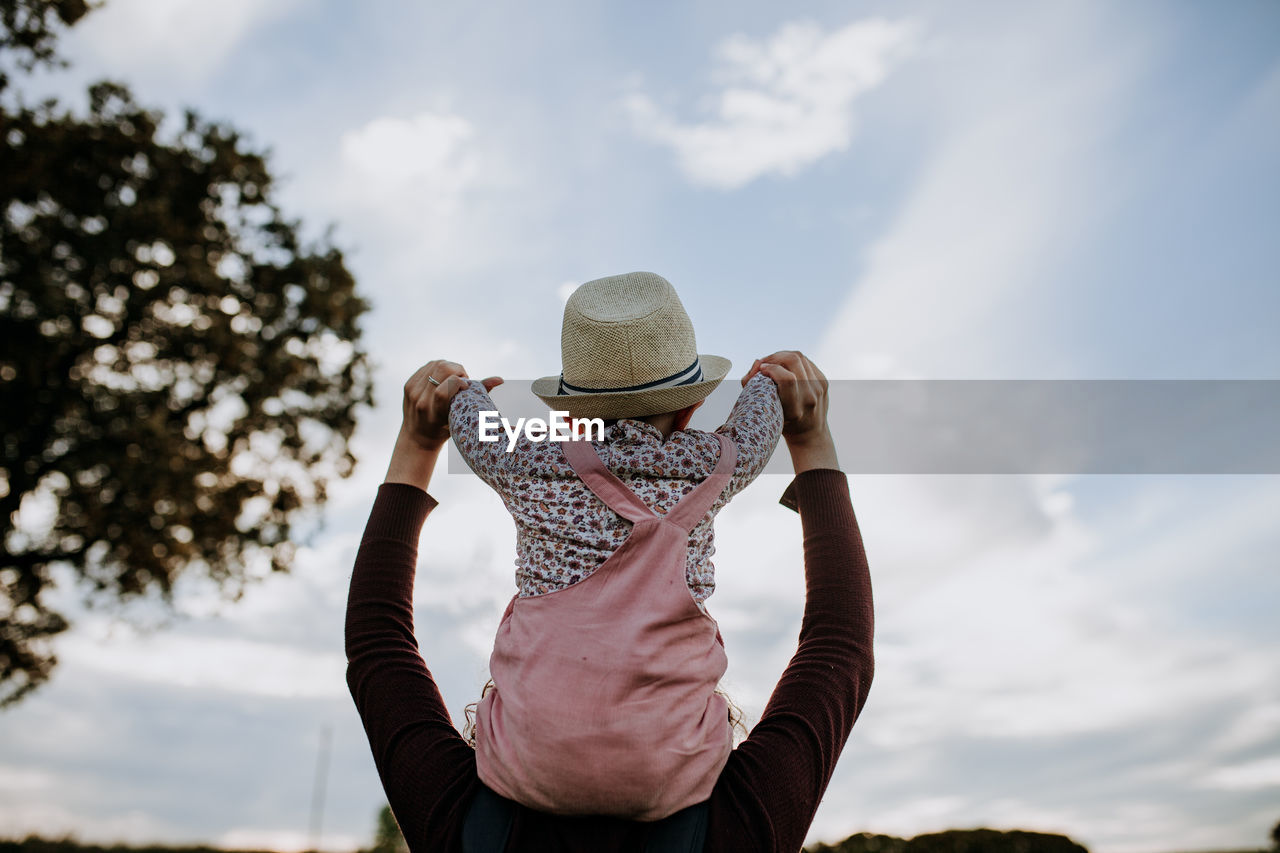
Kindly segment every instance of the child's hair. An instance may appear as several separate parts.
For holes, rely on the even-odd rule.
[[[724,698],[728,707],[728,719],[734,734],[733,743],[735,747],[749,734],[744,721],[744,714],[741,708],[721,689],[717,688],[715,692]],[[476,747],[475,736],[475,721],[479,700],[465,705],[464,712],[465,722],[461,733],[463,737],[472,748]],[[481,692],[481,699],[496,687],[491,679],[486,682]]]

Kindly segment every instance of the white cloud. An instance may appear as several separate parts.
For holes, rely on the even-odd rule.
[[[215,843],[216,847],[232,850],[269,850],[284,853],[294,853],[314,849],[314,841],[308,833],[294,829],[247,828],[232,829],[219,836]],[[322,848],[329,850],[357,850],[364,846],[366,839],[350,835],[339,835],[327,833],[322,837]]]
[[[221,0],[217,4],[198,0],[113,0],[86,17],[68,36],[68,40],[110,69],[113,76],[157,73],[189,83],[202,80],[215,71],[245,37],[256,29],[285,15],[298,5],[299,0]]]
[[[410,118],[381,117],[343,135],[341,141],[341,157],[365,178],[383,187],[391,187],[409,182],[426,181],[433,190],[458,192],[473,178],[477,169],[476,157],[466,147],[474,135],[474,129],[468,121],[455,114],[426,112]]]
[[[378,280],[402,293],[423,281],[425,269],[440,277],[446,268],[457,271],[492,261],[496,246],[483,241],[495,237],[494,225],[485,218],[484,193],[500,187],[510,177],[500,157],[472,121],[444,103],[407,115],[381,115],[342,132],[328,162],[320,165],[300,190],[304,204],[339,218],[347,245],[354,245],[360,265],[374,268]]]
[[[854,100],[880,85],[913,44],[916,27],[912,22],[871,19],[827,33],[811,21],[788,22],[767,40],[757,41],[740,34],[724,40],[717,49],[719,90],[712,99],[712,115],[704,121],[686,124],[672,118],[646,94],[634,93],[623,101],[639,134],[674,149],[684,172],[693,182],[723,189],[736,189],[766,174],[793,175],[827,155],[847,149],[854,134]]]
[[[56,775],[44,769],[33,767],[7,766],[0,765],[0,791],[4,791],[7,796],[13,796],[17,791],[47,790],[53,788],[56,783]]]
[[[567,303],[569,298],[581,283],[581,282],[570,280],[564,282],[557,287],[556,292],[557,297],[561,303]]]
[[[1136,725],[1163,726],[1215,702],[1239,701],[1243,710],[1262,701],[1275,674],[1274,649],[1252,648],[1236,638],[1217,636],[1203,627],[1173,621],[1149,589],[1212,564],[1214,556],[1240,561],[1268,550],[1266,518],[1275,516],[1276,492],[1262,487],[1225,497],[1205,496],[1213,514],[1184,494],[1178,529],[1147,531],[1119,510],[1102,531],[1079,516],[1095,506],[1054,477],[853,477],[850,482],[874,580],[877,611],[877,676],[870,703],[856,735],[859,741],[900,756],[955,740],[986,739],[1032,743],[1113,731]],[[735,499],[717,521],[717,591],[711,607],[726,632],[736,699],[756,714],[792,652],[803,593],[797,521],[775,505],[785,479],[766,477]],[[1196,757],[1206,768],[1218,765],[1228,749],[1252,746],[1280,731],[1273,705],[1262,704],[1238,723],[1224,724],[1224,742]],[[1119,502],[1137,505],[1147,493],[1168,487],[1158,484],[1119,491]],[[1208,534],[1217,531],[1241,551],[1230,554]]]
[[[1202,706],[1233,698],[1244,704],[1260,694],[1274,676],[1273,649],[1256,650],[1189,625],[1171,629],[1149,603],[1116,593],[1130,575],[1118,578],[1089,571],[1099,551],[1106,549],[1076,522],[1059,525],[1041,540],[1022,546],[995,538],[985,550],[956,560],[953,571],[884,613],[876,702],[869,712],[864,737],[887,748],[907,748],[946,737],[1047,740],[1141,725],[1163,726]],[[1131,556],[1135,572],[1145,569],[1146,553]],[[910,570],[891,558],[884,570]],[[1247,513],[1252,509],[1245,500],[1237,509]]]
[[[1057,321],[1035,315],[1034,292],[1052,278],[1056,261],[1089,222],[1104,212],[1108,195],[1103,184],[1105,153],[1099,143],[1129,107],[1125,100],[1139,71],[1131,54],[1117,51],[1084,67],[1068,53],[1069,31],[1080,23],[1057,19],[1056,13],[1047,20],[1023,21],[1000,49],[957,39],[932,53],[930,59],[964,82],[917,107],[941,121],[940,141],[921,169],[915,186],[883,234],[866,252],[864,270],[826,330],[817,356],[829,377],[1023,378],[1028,370],[1050,371],[1063,365],[1042,355],[1033,323]],[[1033,39],[1027,33],[1035,27],[1062,33],[1061,46],[1047,33]]]
[[[976,372],[987,365],[1009,371],[1024,368],[1025,360],[1002,361],[991,352],[1012,348],[1006,337],[984,338],[981,332],[1001,303],[1034,284],[1035,261],[1050,241],[1066,236],[1054,226],[1076,213],[1072,193],[1078,173],[1062,146],[1066,128],[1051,118],[1046,125],[1032,116],[986,119],[953,135],[926,171],[896,224],[868,251],[867,268],[828,328],[818,358],[829,376],[882,378],[923,373],[931,378],[961,378],[956,371]]]
[[[923,796],[895,805],[876,817],[874,824],[876,831],[885,834],[900,834],[908,837],[928,831],[936,831],[964,824],[972,812],[972,801],[965,797],[953,796]]]
[[[180,687],[195,688],[274,697],[340,697],[346,695],[345,672],[346,662],[342,653],[327,653],[238,638],[195,637],[169,634],[162,638],[142,636],[117,625],[114,638],[93,635],[81,625],[81,630],[65,639],[59,647],[59,655],[66,664],[137,680]]]
[[[400,235],[426,238],[446,227],[462,204],[464,193],[473,186],[481,171],[481,158],[475,146],[476,129],[463,117],[448,111],[429,111],[407,118],[381,116],[341,135],[338,151],[343,172],[339,189],[345,200],[364,209],[363,213],[373,215],[380,225],[388,226]]]
[[[1209,774],[1203,781],[1202,787],[1231,791],[1265,788],[1280,788],[1280,755],[1255,761],[1218,768]]]
[[[18,838],[31,833],[49,838],[72,835],[84,839],[97,839],[109,843],[154,844],[159,838],[172,838],[176,832],[174,826],[139,809],[126,810],[108,817],[91,816],[73,807],[51,801],[52,790],[46,784],[33,789],[22,787],[9,787],[0,782],[0,826],[7,837]],[[58,779],[59,784],[66,784],[67,779]]]
[[[1258,747],[1280,732],[1280,700],[1269,702],[1260,702],[1243,710],[1237,718],[1226,725],[1220,733],[1207,744],[1206,748],[1217,754],[1223,754],[1239,750]]]
[[[1262,749],[1277,732],[1274,647],[1222,631],[1193,613],[1173,612],[1165,592],[1199,582],[1217,565],[1264,565],[1276,493],[1264,484],[1209,501],[1169,480],[1099,483],[1036,477],[888,478],[852,478],[876,587],[878,666],[870,701],[827,799],[856,808],[823,807],[810,837],[831,840],[868,828],[905,834],[975,823],[1057,829],[1102,850],[1191,848],[1187,831],[1196,825],[1198,846],[1227,846],[1225,823],[1201,833],[1213,808],[1189,817],[1179,797],[1203,801],[1209,789],[1264,796],[1275,781],[1275,763]],[[1041,339],[1038,289],[1052,279],[1056,263],[1107,205],[1105,138],[1125,111],[1143,52],[1137,39],[1084,65],[1071,58],[1092,22],[1056,13],[952,40],[935,54],[965,86],[947,89],[930,109],[942,130],[909,195],[866,255],[863,270],[829,324],[815,358],[829,377],[1036,378],[1071,371],[1072,352],[1052,352]],[[1186,731],[1198,719],[1221,720],[1221,736],[1188,745]],[[963,808],[931,815],[927,806],[965,795]],[[1080,751],[1049,772],[1042,762],[1074,746]],[[985,779],[970,778],[978,760],[998,769]],[[1092,798],[1078,792],[1105,780],[1111,791]],[[1143,739],[1127,749],[1114,748],[1131,731]]]

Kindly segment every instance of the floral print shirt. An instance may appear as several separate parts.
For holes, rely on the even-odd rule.
[[[633,524],[612,511],[575,474],[556,441],[529,441],[522,432],[510,453],[506,434],[498,427],[499,442],[479,441],[479,411],[497,409],[480,381],[473,380],[455,395],[450,408],[450,428],[453,440],[470,468],[498,493],[515,521],[517,537],[516,579],[520,596],[533,596],[562,589],[586,578],[627,539]],[[593,442],[605,466],[655,511],[664,514],[712,472],[721,448],[713,434],[698,430],[677,430],[664,440],[660,430],[644,421],[626,418],[606,425],[603,442]],[[738,452],[731,480],[690,537],[686,577],[691,594],[700,607],[714,590],[712,519],[725,504],[759,475],[775,449],[781,435],[783,419],[775,382],[759,373],[744,386],[726,422],[714,431],[734,440]]]

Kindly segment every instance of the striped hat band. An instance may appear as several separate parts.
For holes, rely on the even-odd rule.
[[[669,388],[696,383],[702,381],[703,375],[700,359],[695,358],[694,362],[684,369],[665,378],[638,385],[622,387],[590,388],[565,383],[562,372],[559,378],[558,388],[561,395],[575,395],[628,392]]]

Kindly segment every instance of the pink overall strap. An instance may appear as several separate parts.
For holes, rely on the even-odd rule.
[[[584,440],[572,440],[561,443],[562,450],[572,468],[590,489],[608,506],[623,517],[635,523],[658,516],[643,501],[603,464],[591,443]],[[665,515],[666,519],[689,533],[696,527],[727,485],[732,475],[738,450],[732,440],[720,434],[713,434],[720,441],[721,451],[716,466],[710,475],[687,494]]]
[[[712,473],[687,494],[666,514],[665,518],[690,533],[702,520],[728,484],[733,472],[737,455],[737,446],[730,438],[718,433],[711,433],[720,441],[721,449],[719,459]]]
[[[592,444],[586,440],[569,440],[560,444],[567,461],[584,483],[608,506],[624,518],[634,523],[657,517],[655,513],[616,476],[603,464]]]

